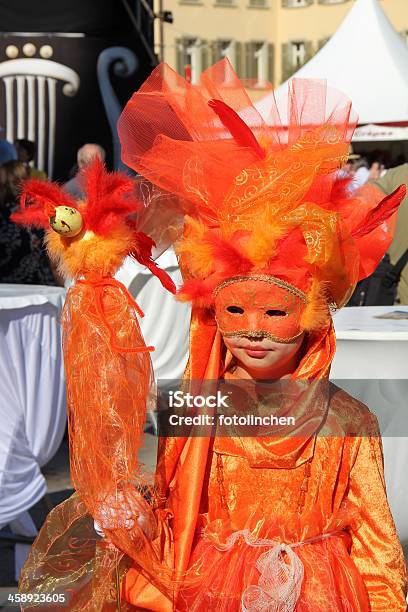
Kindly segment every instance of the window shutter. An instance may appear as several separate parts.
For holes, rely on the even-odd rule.
[[[245,78],[244,73],[244,68],[243,63],[244,65],[243,50],[243,46],[241,42],[235,42],[235,46],[236,64],[235,68],[237,75],[241,78]]]
[[[211,65],[211,52],[208,41],[206,40],[202,40],[201,43],[202,65],[202,69],[203,71]]]
[[[177,38],[175,42],[176,42],[176,68],[178,73],[184,76],[184,60],[183,62],[184,54],[184,42],[182,38]]]
[[[275,67],[275,54],[274,45],[270,43],[268,45],[268,79],[272,84],[274,83]]]
[[[292,47],[291,43],[283,43],[282,46],[282,81],[286,80],[295,72],[295,68],[292,61]]]
[[[257,82],[258,80],[258,75],[257,60],[255,54],[257,50],[257,46],[256,42],[251,42],[251,48],[250,63],[251,77],[252,79],[256,79]]]
[[[253,66],[253,43],[249,42],[246,42],[245,45],[244,59],[245,63],[244,72],[244,78],[248,79],[252,78]]]
[[[305,59],[304,63],[308,62],[313,56],[314,54],[314,45],[312,41],[305,41]]]
[[[211,47],[211,57],[212,63],[215,63],[221,59],[222,59],[222,44],[220,40],[216,40],[212,42]]]

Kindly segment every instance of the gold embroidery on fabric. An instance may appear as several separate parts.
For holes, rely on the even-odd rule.
[[[223,460],[221,454],[217,453],[216,455],[217,459],[216,467],[217,481],[220,495],[221,503],[222,507],[229,513],[229,508],[227,503],[226,496],[225,486],[223,472]]]
[[[304,466],[304,476],[300,488],[298,503],[297,510],[297,514],[301,514],[305,505],[306,497],[309,486],[309,481],[311,474],[311,460],[308,460]]]
[[[229,285],[234,283],[243,282],[249,280],[254,280],[259,281],[268,282],[275,285],[288,291],[306,303],[308,303],[308,299],[306,294],[298,288],[283,280],[278,278],[271,275],[249,275],[247,276],[240,276],[232,277],[221,283],[215,288],[213,295],[215,297],[221,289]]]
[[[190,158],[185,162],[183,170],[183,184],[187,192],[197,195],[205,204],[209,205],[209,194],[206,185],[204,168],[203,167],[202,162],[198,156],[195,156]]]
[[[283,344],[289,344],[293,342],[302,335],[302,331],[296,335],[289,338],[283,339],[277,336],[273,335],[266,331],[258,330],[257,331],[241,330],[230,332],[224,332],[220,327],[220,331],[224,337],[243,337],[251,339],[260,339],[266,337],[270,339],[271,341],[276,342]]]

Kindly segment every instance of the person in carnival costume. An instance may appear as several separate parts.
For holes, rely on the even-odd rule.
[[[406,191],[403,187],[384,199],[349,198],[346,182],[338,179],[337,171],[345,160],[356,121],[349,100],[327,89],[325,82],[294,80],[290,85],[288,119],[282,126],[276,107],[267,123],[259,116],[227,59],[204,72],[198,86],[190,84],[166,65],[159,65],[127,105],[118,124],[124,161],[163,193],[149,199],[149,219],[159,236],[167,221],[170,201],[184,216],[183,231],[176,244],[185,281],[178,296],[193,303],[190,337],[190,354],[184,384],[229,382],[243,397],[239,382],[249,382],[247,397],[256,405],[262,382],[272,380],[267,396],[275,415],[295,415],[295,425],[278,436],[240,436],[238,432],[160,438],[154,486],[142,475],[135,458],[149,385],[139,388],[138,401],[127,414],[138,420],[130,455],[126,449],[133,437],[123,417],[104,430],[97,401],[81,413],[93,410],[92,425],[107,444],[106,431],[116,431],[116,451],[94,466],[85,452],[78,470],[79,494],[51,513],[24,569],[21,586],[30,592],[70,588],[72,610],[150,610],[159,612],[192,610],[304,612],[405,610],[406,580],[403,556],[386,498],[380,437],[376,420],[365,406],[327,382],[336,342],[330,311],[345,304],[358,280],[372,273],[391,241],[394,215]],[[116,317],[115,304],[101,303],[102,335],[118,351],[133,344],[119,345],[108,315]],[[85,277],[84,286],[112,291],[104,275]],[[95,379],[102,379],[110,368],[111,351]],[[135,372],[124,369],[120,381],[135,380]],[[95,538],[92,516],[105,537]],[[123,472],[123,456],[135,461]],[[123,388],[112,381],[117,396]],[[104,413],[109,417],[112,401]],[[88,429],[86,440],[95,434]]]
[[[277,413],[297,415],[297,426],[282,437],[196,436],[161,439],[158,456],[157,484],[172,532],[172,551],[162,549],[163,557],[183,580],[166,598],[158,581],[149,579],[140,561],[126,575],[122,588],[126,599],[140,609],[158,610],[227,611],[405,610],[406,582],[404,560],[386,498],[380,438],[375,418],[366,407],[339,389],[327,391],[327,380],[335,349],[335,336],[330,311],[345,304],[358,280],[372,273],[391,241],[394,215],[405,192],[404,186],[385,199],[364,200],[347,196],[347,181],[337,180],[336,172],[347,157],[356,120],[349,101],[321,81],[293,80],[289,88],[288,117],[283,126],[275,106],[267,123],[261,119],[227,59],[203,72],[199,86],[193,86],[166,65],[158,66],[126,107],[118,124],[124,162],[158,186],[180,198],[186,212],[183,236],[176,245],[185,282],[178,296],[193,303],[190,337],[190,357],[186,373],[187,380],[288,379],[293,382],[283,389]],[[316,435],[323,427],[328,435]]]

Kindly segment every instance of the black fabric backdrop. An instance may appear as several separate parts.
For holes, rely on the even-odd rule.
[[[59,62],[73,69],[80,76],[80,86],[78,92],[71,99],[63,95],[61,83],[57,88],[57,104],[54,179],[65,181],[76,159],[76,150],[86,142],[97,142],[104,146],[107,152],[108,167],[112,167],[113,158],[111,129],[108,122],[97,77],[97,60],[103,50],[116,46],[125,47],[133,51],[137,59],[137,70],[127,77],[116,76],[112,68],[110,72],[110,83],[114,95],[122,107],[150,73],[154,65],[124,9],[121,0],[0,0],[0,62],[12,63],[6,53],[7,46],[14,45],[18,50],[18,59],[24,57],[23,48],[26,43],[34,43],[36,50],[35,57],[39,57],[39,50],[42,45],[51,45],[53,49],[52,61]],[[5,127],[7,111],[5,84],[0,79],[0,126]],[[145,38],[153,43],[153,29],[151,20],[144,15],[143,30]],[[81,38],[64,37],[64,32],[86,34]],[[23,33],[43,33],[45,36],[32,36]],[[135,7],[138,0],[129,0],[129,5]]]
[[[95,36],[114,34],[118,32],[125,34],[131,32],[131,25],[121,0],[0,0],[0,32],[80,32]],[[128,4],[136,5],[135,1]]]

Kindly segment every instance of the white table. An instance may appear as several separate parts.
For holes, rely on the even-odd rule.
[[[29,285],[0,284],[0,506],[0,529],[9,523],[15,533],[30,536],[37,533],[27,511],[46,494],[46,481],[40,470],[53,456],[59,447],[65,430],[66,418],[65,391],[59,316],[65,297],[65,290],[61,288]],[[20,549],[16,551],[17,565],[22,563],[24,555]]]
[[[336,378],[375,379],[403,379],[408,378],[408,319],[402,320],[378,319],[376,316],[395,311],[408,312],[408,306],[376,306],[372,307],[356,307],[344,308],[335,314],[334,318],[337,340],[337,349],[332,368],[332,375]]]
[[[408,479],[406,475],[408,464],[408,319],[404,320],[378,319],[377,316],[398,310],[408,312],[408,306],[385,306],[383,307],[354,307],[341,309],[334,317],[337,340],[337,349],[331,372],[331,378],[352,395],[365,403],[377,416],[383,438],[386,482],[390,504],[400,537],[404,543],[408,543]]]
[[[143,311],[145,316],[139,319],[141,330],[146,344],[154,346],[155,350],[151,354],[154,373],[156,381],[178,380],[182,378],[187,361],[189,349],[189,330],[191,310],[190,304],[178,302],[172,294],[164,289],[157,277],[150,272],[147,268],[128,258],[116,275],[117,279],[125,285]],[[181,287],[182,279],[174,249],[169,249],[156,260],[157,265],[168,273],[177,287]],[[156,412],[149,411],[149,418],[156,434],[158,430]]]
[[[188,357],[189,344],[190,304],[178,302],[173,295],[164,289],[158,279],[145,267],[138,264],[133,260],[127,259],[124,265],[116,276],[129,290],[145,314],[139,321],[142,333],[146,343],[155,347],[155,351],[151,353],[152,362],[156,380],[170,380],[182,378]],[[167,272],[178,288],[182,285],[182,279],[176,256],[173,250],[169,249],[156,260],[157,265]]]

